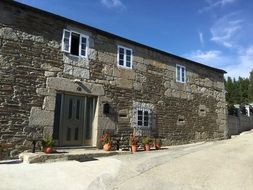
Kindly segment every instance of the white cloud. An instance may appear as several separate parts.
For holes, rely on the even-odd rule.
[[[231,76],[237,78],[240,76],[243,77],[249,77],[249,72],[253,70],[253,46],[252,46],[247,49],[240,52],[238,56],[237,60],[231,60],[232,64],[233,62],[237,64],[229,65],[226,67],[228,74],[226,75]]]
[[[235,2],[237,0],[206,0],[206,1],[208,4],[209,5],[205,7],[200,9],[200,10],[197,11],[200,13],[202,13],[218,7],[222,7],[221,8],[228,4]]]
[[[201,32],[197,33],[199,34],[199,39],[202,46],[204,45],[204,40],[203,33]]]
[[[224,70],[227,71],[227,76],[238,78],[239,76],[244,77],[249,77],[249,73],[253,68],[253,46],[250,47],[246,49],[237,52],[233,55],[225,55],[223,52],[216,50],[205,51],[197,50],[185,55],[188,58],[194,61],[202,63],[210,66],[213,67],[219,68]]]
[[[222,52],[218,51],[219,50],[214,50],[206,51],[196,50],[185,56],[192,60],[205,64],[212,66],[219,67],[219,65],[222,63],[220,62],[224,63],[223,57],[222,56]]]
[[[213,41],[226,47],[233,47],[236,45],[235,42],[235,37],[239,32],[242,28],[243,19],[237,18],[237,16],[235,13],[231,13],[231,14],[226,15],[216,21],[210,30],[212,37],[211,36],[211,41]]]
[[[121,0],[101,0],[101,2],[105,7],[110,8],[116,8],[125,9],[126,8],[124,4],[123,4]]]

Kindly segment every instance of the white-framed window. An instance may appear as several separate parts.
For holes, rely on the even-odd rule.
[[[69,53],[72,55],[76,56],[87,57],[88,47],[89,43],[88,42],[89,37],[83,34],[81,34],[77,32],[70,30],[63,29],[62,47],[62,51],[67,52],[65,53]]]
[[[184,66],[177,64],[176,65],[176,81],[178,82],[185,83],[186,81],[186,70],[185,66]]]
[[[140,109],[140,107],[137,111],[137,127],[140,128],[151,128],[151,110],[147,109]]]
[[[132,49],[127,48],[122,46],[118,46],[117,61],[117,65],[120,67],[128,68],[131,69],[132,67]]]

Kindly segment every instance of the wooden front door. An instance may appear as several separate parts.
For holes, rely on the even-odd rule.
[[[92,97],[87,97],[68,95],[63,95],[62,98],[62,104],[60,134],[60,145],[63,146],[72,146],[91,145],[92,141],[92,129],[95,111],[96,103],[96,98]]]

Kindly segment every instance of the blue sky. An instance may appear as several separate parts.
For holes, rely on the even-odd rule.
[[[240,76],[244,77],[248,77],[250,72],[253,68],[253,0],[71,0],[17,0],[20,2],[75,20],[121,36],[192,60],[200,62],[207,65],[223,69],[227,71],[229,76],[236,77]]]

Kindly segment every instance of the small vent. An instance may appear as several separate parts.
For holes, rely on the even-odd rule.
[[[127,116],[127,114],[119,114],[119,117],[124,118],[128,117]]]

